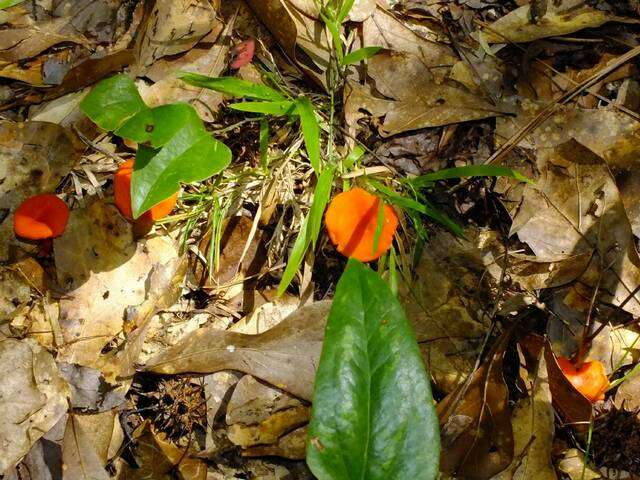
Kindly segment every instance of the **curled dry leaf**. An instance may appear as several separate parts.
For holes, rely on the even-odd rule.
[[[369,60],[368,73],[375,82],[375,86],[383,95],[394,100],[390,105],[381,128],[383,134],[387,136],[402,132],[428,127],[434,127],[497,116],[504,113],[501,109],[492,105],[476,93],[471,93],[463,86],[454,82],[437,83],[429,67],[419,57],[405,53],[382,52]]]
[[[149,276],[154,269],[176,258],[177,254],[173,241],[166,237],[153,237],[137,243],[133,239],[130,224],[118,214],[114,206],[96,200],[86,207],[72,211],[66,231],[62,236],[54,241],[55,258],[59,283],[68,291],[60,303],[60,321],[66,343],[59,353],[59,360],[100,369],[102,349],[125,329],[125,311],[129,306],[141,304],[146,298]],[[163,288],[157,284],[153,288]]]
[[[307,426],[302,426],[278,438],[276,443],[268,445],[258,445],[244,449],[241,454],[245,457],[277,456],[293,460],[301,460],[305,458],[306,450],[306,445],[308,430]]]
[[[13,213],[23,200],[33,195],[52,192],[61,180],[71,169],[79,158],[79,154],[76,141],[70,131],[55,124],[44,122],[28,122],[22,123],[0,122],[0,261],[6,261],[9,257],[9,246],[15,242],[13,230]]]
[[[165,374],[186,373],[210,373],[227,369],[243,371],[304,399],[311,400],[313,392],[313,383],[324,334],[324,329],[331,302],[323,301],[301,308],[273,328],[257,335],[249,335],[206,328],[195,331],[178,344],[152,357],[144,368],[145,371]]]
[[[59,374],[52,355],[32,340],[2,339],[0,343],[0,472],[4,473],[10,467],[14,466],[31,448],[34,443],[51,429],[65,414],[68,407],[67,398],[70,392],[66,383]]]
[[[508,390],[503,377],[503,356],[511,335],[507,332],[500,339],[489,354],[486,362],[482,365],[463,383],[439,403],[437,409],[441,428],[442,446],[440,471],[447,473],[454,473],[468,479],[488,479],[505,469],[511,463],[514,453],[514,441],[511,422],[511,414],[508,404]]]
[[[534,19],[532,13],[530,4],[519,7],[484,28],[481,33],[489,43],[528,42],[542,38],[565,35],[587,28],[594,28],[613,21],[634,23],[638,20],[616,16],[606,11],[587,6],[585,0],[563,0],[559,1],[544,1],[545,11]]]

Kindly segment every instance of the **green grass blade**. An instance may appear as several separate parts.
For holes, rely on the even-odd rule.
[[[0,10],[2,10],[16,5],[26,0],[0,0]]]
[[[533,183],[532,180],[520,173],[507,167],[490,165],[471,165],[469,166],[459,167],[441,170],[414,178],[410,181],[415,187],[427,186],[435,181],[458,178],[469,177],[510,177],[523,182],[529,183]]]
[[[296,99],[297,112],[300,117],[304,141],[308,156],[312,167],[317,175],[321,172],[320,158],[320,129],[313,106],[308,98],[303,96]]]
[[[383,47],[369,46],[358,49],[344,56],[342,60],[342,65],[350,65],[359,63],[364,60],[372,57],[378,53]]]
[[[294,107],[294,102],[286,100],[284,101],[273,101],[251,102],[242,102],[229,105],[229,108],[238,111],[278,116],[289,115]]]
[[[233,77],[216,77],[216,78],[189,72],[179,72],[178,77],[190,85],[213,90],[235,97],[244,98],[255,100],[282,101],[287,100],[281,93],[265,85],[258,84]]]
[[[318,179],[318,182],[314,194],[313,202],[309,214],[309,228],[308,232],[310,241],[315,249],[318,236],[321,228],[324,211],[330,197],[335,171],[335,166],[329,166],[323,170]]]

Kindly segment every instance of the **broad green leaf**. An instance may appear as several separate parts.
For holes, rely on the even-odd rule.
[[[289,256],[286,267],[278,287],[278,295],[282,295],[293,279],[301,264],[305,254],[310,244],[313,244],[314,248],[321,228],[324,211],[330,196],[335,170],[335,166],[329,166],[320,174],[309,213],[305,219]]]
[[[379,52],[383,47],[369,46],[358,49],[344,56],[342,63],[344,65],[350,65],[359,63],[363,60],[370,58]]]
[[[239,111],[267,114],[270,115],[281,116],[290,114],[294,106],[294,101],[285,100],[283,101],[274,101],[252,102],[247,102],[237,103],[229,105],[229,108]]]
[[[195,86],[214,90],[231,96],[256,100],[260,100],[283,101],[287,99],[279,92],[269,87],[233,77],[218,77],[216,78],[189,72],[179,72],[178,77],[187,83]]]
[[[0,10],[2,10],[16,5],[26,0],[0,0]]]
[[[439,457],[439,431],[429,382],[414,334],[399,302],[379,275],[355,259],[350,259],[338,284],[326,327],[322,353],[315,380],[313,404],[307,446],[307,463],[318,480],[350,480],[355,479],[378,480],[429,480],[437,478]]]
[[[300,117],[304,141],[308,156],[312,167],[318,175],[321,169],[320,160],[320,127],[318,123],[314,109],[310,101],[307,97],[302,96],[296,99],[296,110]]]
[[[205,130],[201,123],[186,123],[159,151],[139,144],[132,176],[132,208],[134,217],[137,218],[143,213],[171,195],[179,189],[180,182],[187,183],[201,181],[221,171],[231,162],[231,152],[223,143],[216,140]]]
[[[152,109],[147,108],[128,120],[119,128],[114,133],[120,137],[129,139],[139,143],[149,143],[152,147],[157,148],[161,147],[171,140],[176,134],[176,133],[187,125],[199,127],[204,132],[204,128],[197,113],[193,107],[185,103],[177,103],[160,106]]]
[[[105,130],[112,131],[117,129],[128,119],[142,111],[149,110],[142,99],[133,81],[124,74],[119,74],[99,82],[87,96],[80,102],[80,108],[92,121]]]
[[[194,108],[186,103],[170,104],[151,109],[144,104],[132,80],[124,75],[116,75],[97,84],[80,105],[90,119],[104,129],[113,130],[116,135],[135,141],[139,143],[131,184],[132,211],[135,218],[170,196],[179,189],[180,182],[191,182],[204,180],[225,168],[231,160],[231,152],[224,144],[216,140],[208,133]]]
[[[533,183],[529,178],[518,172],[507,167],[490,165],[471,165],[469,166],[459,167],[441,170],[431,173],[416,177],[409,182],[416,186],[425,186],[439,180],[467,177],[495,177],[504,176],[513,178],[523,182]]]

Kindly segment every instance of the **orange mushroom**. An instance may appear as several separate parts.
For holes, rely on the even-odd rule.
[[[383,219],[381,232],[379,236],[377,247],[374,251],[374,239],[378,224],[378,213],[380,202],[379,198],[360,188],[354,188],[337,195],[330,203],[325,216],[325,222],[329,236],[339,252],[348,257],[365,262],[377,259],[390,248],[398,223],[398,219],[393,209],[387,205],[383,206]]]
[[[131,180],[134,164],[132,159],[121,164],[114,177],[114,191],[115,203],[121,214],[129,220],[133,220],[133,216],[131,204]],[[178,196],[177,192],[156,205],[142,215],[140,219],[144,223],[156,221],[168,215],[175,206]]]
[[[58,237],[64,232],[69,216],[69,210],[65,202],[53,194],[39,194],[31,197],[24,201],[16,210],[14,216],[14,231],[17,236],[24,239],[33,240],[40,240]]]
[[[584,362],[576,366],[570,360],[565,357],[557,357],[558,364],[565,376],[576,389],[593,403],[597,401],[604,400],[604,396],[610,385],[603,364],[598,360]]]

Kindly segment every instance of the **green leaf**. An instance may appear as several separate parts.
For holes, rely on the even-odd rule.
[[[294,102],[287,100],[283,101],[274,101],[252,102],[247,102],[237,103],[229,105],[229,108],[239,111],[254,113],[258,113],[278,116],[289,115],[294,107]]]
[[[310,244],[313,244],[314,248],[321,228],[324,211],[329,199],[335,171],[335,166],[331,166],[323,170],[319,177],[310,211],[305,219],[294,244],[281,280],[278,287],[278,296],[283,294],[293,279],[301,264],[305,254]]]
[[[231,162],[231,152],[223,143],[216,140],[206,131],[201,123],[186,123],[159,151],[139,144],[132,176],[132,207],[134,218],[138,218],[143,213],[151,208],[177,191],[181,182],[187,183],[201,181],[221,171]]]
[[[529,178],[518,172],[507,167],[490,165],[472,165],[468,166],[445,169],[424,175],[416,177],[409,182],[418,187],[423,186],[427,186],[435,181],[449,179],[467,177],[495,177],[504,176],[513,178],[523,182],[534,183]]]
[[[112,131],[117,129],[128,119],[142,111],[149,110],[142,99],[133,81],[123,73],[100,81],[93,89],[80,103],[80,108],[92,121],[105,130]]]
[[[332,165],[324,169],[320,175],[315,189],[313,201],[309,214],[309,222],[308,233],[310,242],[315,249],[317,239],[319,235],[322,224],[323,215],[331,193],[335,170],[335,166]]]
[[[256,100],[283,101],[287,99],[279,92],[269,87],[233,77],[218,77],[216,78],[189,72],[179,72],[178,77],[187,83],[199,87],[214,90],[231,96]]]
[[[308,156],[313,169],[318,175],[321,169],[320,162],[320,127],[318,123],[314,109],[310,101],[307,97],[302,96],[296,99],[296,110],[300,117],[304,141]]]
[[[428,480],[435,479],[438,473],[439,449],[438,421],[435,412],[429,382],[414,334],[401,306],[384,281],[373,271],[357,260],[351,258],[338,284],[326,328],[322,352],[315,380],[313,404],[307,446],[307,463],[318,480],[342,480],[363,479],[370,480],[413,479]]]
[[[363,157],[365,150],[360,144],[356,144],[351,152],[343,159],[342,163],[344,171],[348,172],[352,168],[353,168],[357,161]]]
[[[340,24],[344,22],[348,15],[354,4],[355,0],[343,0],[341,3],[340,9],[337,15],[337,20]]]
[[[2,10],[16,5],[23,2],[25,0],[0,0],[0,10]]]
[[[289,256],[285,270],[278,286],[277,295],[280,296],[284,293],[293,279],[303,259],[309,245],[309,237],[308,233],[309,216],[307,216],[304,221],[292,248],[291,252]]]
[[[342,65],[350,65],[359,63],[364,60],[372,57],[380,51],[384,47],[371,46],[367,47],[364,47],[351,52],[345,56],[342,60]]]
[[[231,152],[224,144],[216,140],[208,133],[194,108],[186,103],[171,104],[150,109],[142,100],[132,80],[124,75],[116,75],[97,84],[81,103],[81,108],[90,119],[104,129],[113,130],[116,135],[135,141],[139,144],[131,183],[132,215],[136,218],[177,191],[181,182],[201,181],[224,169],[231,161]]]
[[[263,169],[267,169],[269,160],[268,155],[269,133],[269,124],[267,119],[263,117],[260,120],[259,138],[260,154],[260,164]]]

